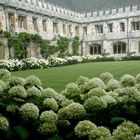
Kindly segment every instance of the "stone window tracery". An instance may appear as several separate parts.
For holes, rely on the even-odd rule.
[[[125,54],[126,52],[126,43],[122,42],[118,42],[114,44],[113,47],[113,54]]]

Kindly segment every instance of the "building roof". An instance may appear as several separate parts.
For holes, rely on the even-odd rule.
[[[132,5],[140,5],[140,0],[45,0],[47,1],[54,4],[55,5],[56,5],[66,8],[79,12],[83,12],[98,11],[103,10],[116,8],[125,7]]]

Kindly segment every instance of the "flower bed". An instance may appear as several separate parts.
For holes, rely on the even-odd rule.
[[[95,56],[89,55],[85,55],[87,56],[74,56],[62,58],[54,57],[49,57],[48,60],[42,59],[32,58],[28,58],[20,60],[16,59],[2,60],[0,60],[0,68],[5,68],[11,71],[25,70],[28,69],[41,69],[51,67],[55,67],[69,65],[81,63],[95,62],[102,61],[116,61],[133,60],[140,60],[140,56],[127,57],[126,55],[121,55],[115,56],[117,55],[112,56],[104,57],[100,55],[93,55]]]
[[[71,139],[80,140],[139,140],[140,138],[139,116],[140,112],[140,73],[135,77],[127,74],[121,77],[119,81],[113,78],[113,75],[108,72],[101,74],[99,78],[95,77],[91,79],[82,76],[77,79],[74,83],[69,83],[66,87],[61,93],[57,93],[54,89],[48,88],[44,89],[41,85],[41,81],[35,76],[31,75],[25,79],[18,77],[12,77],[7,70],[1,69],[0,72],[1,77],[0,84],[0,138],[3,140],[18,139],[22,139],[26,140],[30,139],[43,140],[49,139],[66,140],[73,140]],[[3,81],[2,79],[6,79]]]

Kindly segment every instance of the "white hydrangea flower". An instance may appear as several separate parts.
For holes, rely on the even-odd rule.
[[[27,104],[23,104],[19,110],[22,116],[26,119],[30,118],[33,119],[37,119],[39,116],[39,108],[35,105],[32,103],[25,103]]]
[[[58,109],[58,105],[55,99],[53,98],[46,98],[43,102],[43,104],[45,107],[54,111],[57,111]]]
[[[27,92],[28,96],[34,96],[41,97],[41,95],[42,95],[40,90],[34,86],[33,86],[29,88],[28,87]]]
[[[38,76],[32,75],[26,78],[26,84],[28,84],[34,86],[41,86],[41,82],[39,78],[37,77]]]
[[[9,127],[9,123],[7,119],[5,117],[1,116],[0,117],[0,130],[5,130],[6,131]]]
[[[82,107],[84,106],[78,103],[72,103],[67,106],[62,108],[58,111],[58,115],[60,119],[68,119],[66,120],[73,119],[79,119],[83,118],[86,114],[86,111],[84,107]]]
[[[125,74],[125,75],[121,77],[121,84],[123,87],[127,87],[134,86],[136,83],[136,81],[134,77],[128,74]]]
[[[113,79],[113,75],[111,73],[107,72],[103,73],[100,75],[101,80],[105,83],[106,83],[110,80]]]
[[[8,105],[6,109],[6,111],[10,112],[15,113],[18,111],[19,111],[19,107],[17,105],[11,104],[12,105]]]
[[[27,93],[24,87],[22,86],[15,86],[11,88],[10,88],[9,92],[7,93],[9,93],[9,97],[12,98],[17,97],[22,98],[26,98],[27,97]]]
[[[118,102],[113,98],[113,97],[109,95],[106,95],[101,97],[107,104],[113,104]]]
[[[57,131],[57,127],[56,124],[52,123],[44,123],[40,125],[38,129],[38,132],[43,135],[47,135],[57,133],[58,129]]]
[[[85,121],[80,121],[76,126],[74,130],[77,136],[79,137],[88,136],[91,131],[98,126],[95,125],[95,124],[87,120],[83,120]]]
[[[56,124],[58,120],[58,118],[57,114],[52,111],[45,111],[43,112],[42,112],[40,116],[40,120],[45,123],[52,123]]]

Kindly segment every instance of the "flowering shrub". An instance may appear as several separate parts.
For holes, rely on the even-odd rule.
[[[23,69],[40,69],[47,68],[49,64],[48,60],[43,59],[31,58],[27,58],[22,60],[23,65]]]
[[[140,91],[139,74],[135,77],[128,75],[123,76],[123,78],[119,81],[111,78],[106,84],[99,78],[95,78],[89,79],[85,77],[79,77],[75,82],[67,84],[65,89],[61,93],[57,93],[54,89],[48,88],[44,89],[41,85],[41,81],[35,76],[30,76],[25,79],[18,77],[9,77],[11,75],[9,71],[2,69],[4,70],[0,70],[4,74],[1,76],[0,85],[0,139],[4,140],[15,139],[17,138],[26,140],[31,139],[39,139],[43,140],[50,139],[58,139],[70,140],[74,139],[78,140],[82,139],[87,140],[139,140],[140,138],[139,116],[140,112]],[[2,77],[6,75],[8,73],[8,78],[2,80]]]

